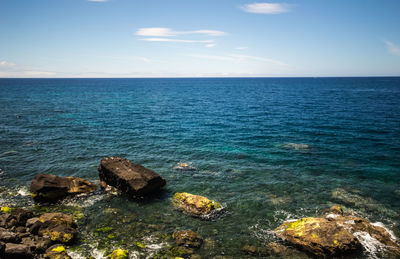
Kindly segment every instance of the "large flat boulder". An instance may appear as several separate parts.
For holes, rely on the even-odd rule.
[[[77,177],[60,177],[55,175],[47,174],[39,174],[34,177],[31,183],[30,188],[31,195],[35,201],[44,202],[54,202],[64,198],[70,195],[74,195],[84,193],[89,193],[94,191],[98,188],[96,185],[84,179]]]
[[[166,180],[153,171],[139,164],[135,164],[128,159],[117,157],[106,157],[102,159],[98,169],[100,179],[102,182],[102,186],[107,185],[114,187],[120,191],[136,197],[149,195],[157,191],[166,184]]]

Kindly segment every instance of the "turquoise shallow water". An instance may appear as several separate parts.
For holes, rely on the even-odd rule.
[[[262,247],[275,239],[270,232],[286,219],[320,215],[324,209],[336,203],[343,204],[349,212],[383,224],[400,238],[400,78],[251,78],[211,79],[0,79],[0,204],[33,207],[38,210],[62,210],[85,214],[80,220],[81,236],[76,255],[102,254],[115,247],[126,247],[137,257],[149,257],[166,248],[170,241],[167,237],[177,228],[195,230],[208,240],[197,253],[205,257],[223,256],[238,258],[246,256],[239,250],[243,245],[250,244]],[[139,201],[98,191],[93,195],[67,200],[53,207],[41,208],[34,205],[27,193],[31,179],[38,173],[49,173],[65,176],[75,175],[98,183],[97,168],[102,157],[111,155],[122,156],[152,169],[166,178],[167,184],[160,195],[150,200]],[[173,209],[169,200],[175,192],[183,191],[203,195],[221,202],[226,208],[226,213],[214,221],[206,221],[189,217]],[[194,172],[182,172],[171,169],[179,162],[188,162],[199,170]],[[111,226],[113,231],[105,233],[95,230],[103,226]],[[136,241],[148,245],[145,249],[138,248]],[[307,144],[307,148],[295,144]]]

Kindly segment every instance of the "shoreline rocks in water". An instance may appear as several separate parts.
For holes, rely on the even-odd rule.
[[[342,209],[338,206],[333,206],[328,214],[321,218],[313,217],[304,218],[294,221],[287,221],[282,224],[275,230],[275,234],[284,241],[318,257],[341,256],[358,252],[363,248],[367,250],[363,241],[359,236],[370,236],[386,253],[400,258],[400,247],[387,231],[382,227],[370,223],[368,220],[354,216],[344,216]]]
[[[218,202],[214,201],[202,196],[198,195],[194,195],[189,193],[184,192],[182,193],[175,193],[171,201],[174,207],[185,212],[186,213],[192,216],[206,218],[210,216],[216,212],[222,209],[222,206]]]
[[[0,211],[0,258],[32,258],[41,257],[44,253],[48,253],[48,249],[52,244],[59,243],[72,243],[77,233],[77,225],[73,220],[72,216],[61,213],[47,213],[42,215],[38,218],[33,216],[33,211],[17,208],[2,207]],[[49,256],[45,255],[45,258],[69,258],[64,249],[63,251],[57,251],[65,257]]]
[[[77,177],[60,177],[55,175],[45,174],[37,174],[33,179],[31,183],[30,188],[31,195],[34,200],[38,202],[55,202],[68,196],[77,194],[94,192],[98,186],[84,179]]]
[[[108,185],[114,187],[120,191],[136,197],[141,196],[149,195],[161,189],[166,183],[165,179],[153,171],[138,164],[134,164],[128,159],[117,157],[106,157],[102,159],[98,169],[102,187]]]

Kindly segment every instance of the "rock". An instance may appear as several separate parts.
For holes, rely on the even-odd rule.
[[[7,243],[5,249],[5,255],[4,257],[8,259],[21,259],[32,258],[32,254],[29,246],[22,244]]]
[[[29,246],[32,252],[36,254],[41,254],[45,252],[47,248],[51,245],[51,240],[48,238],[41,237],[36,236],[32,236],[28,237],[23,237],[21,243]]]
[[[329,209],[330,213],[331,213],[335,215],[339,215],[342,216],[344,215],[342,207],[338,205],[334,205]]]
[[[191,166],[187,163],[186,163],[180,162],[182,163],[178,163],[175,167],[172,168],[176,170],[187,171],[194,171],[198,170],[196,168]]]
[[[0,231],[0,241],[7,243],[17,243],[21,240],[20,239],[16,233],[8,231]]]
[[[177,245],[182,246],[195,248],[199,248],[201,246],[202,242],[203,241],[201,236],[197,233],[191,230],[184,230],[182,231],[176,231],[172,234],[172,238],[175,240]]]
[[[174,207],[183,211],[190,215],[194,216],[203,217],[207,217],[216,212],[222,209],[221,205],[219,203],[202,196],[198,195],[189,194],[189,193],[184,192],[182,193],[175,193],[172,199],[172,203]]]
[[[39,219],[40,219],[40,226],[38,232],[40,236],[51,238],[50,239],[55,242],[66,243],[71,243],[74,239],[77,233],[77,226],[73,219],[71,215],[60,213],[47,213],[42,215]]]
[[[121,249],[117,249],[113,251],[110,256],[111,259],[127,259],[129,258],[129,254],[127,250]]]
[[[181,257],[185,256],[186,257],[193,254],[195,249],[182,246],[175,246],[170,249],[170,254],[174,257],[172,258]]]
[[[241,250],[246,253],[251,255],[255,255],[258,254],[258,250],[256,246],[246,245],[244,245]]]
[[[276,242],[272,242],[267,245],[265,253],[268,257],[279,258],[294,258],[298,259],[302,258],[306,259],[310,258],[306,254],[301,252],[294,248],[286,246],[282,244]]]
[[[151,194],[157,191],[166,184],[166,180],[153,171],[138,164],[134,164],[128,159],[117,157],[106,157],[102,159],[98,169],[100,180],[104,182],[108,185],[112,186],[123,192],[133,196],[143,196]]]
[[[44,254],[45,259],[71,259],[71,258],[66,251],[64,246],[60,245],[53,245],[46,250],[45,255]]]
[[[352,253],[361,249],[361,245],[357,238],[355,237],[343,227],[339,225],[334,221],[329,220],[325,218],[314,218],[310,217],[308,218],[303,218],[296,221],[285,222],[276,229],[275,232],[278,237],[318,257],[333,256],[340,256]]]
[[[30,227],[35,224],[35,223],[40,221],[41,220],[37,217],[33,217],[33,218],[28,219],[26,222],[25,226],[29,228]]]
[[[5,257],[4,252],[5,254],[5,243],[4,243],[0,241],[0,258],[4,258]]]
[[[25,226],[27,218],[33,217],[33,213],[32,211],[18,208],[13,208],[5,212],[3,211],[0,215],[0,227],[10,228],[15,227],[21,226]]]
[[[96,185],[84,179],[76,177],[60,177],[55,175],[43,174],[39,174],[34,177],[31,183],[30,188],[31,195],[35,201],[42,202],[54,202],[64,198],[70,195],[74,195],[84,193],[89,193],[94,191],[98,188]]]

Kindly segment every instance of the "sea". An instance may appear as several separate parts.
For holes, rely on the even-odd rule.
[[[254,246],[261,251],[272,242],[279,242],[272,231],[285,221],[303,217],[322,216],[331,205],[340,204],[347,213],[363,217],[386,228],[396,237],[400,236],[400,77],[349,77],[345,78],[171,78],[115,79],[0,79],[0,205],[29,208],[38,212],[60,211],[73,214],[79,224],[79,240],[67,249],[73,258],[104,258],[116,248],[128,249],[131,258],[160,258],[171,253],[172,242],[171,235],[175,230],[191,229],[203,237],[203,246],[193,253],[202,258],[239,258],[268,257],[267,254],[249,255],[242,250],[244,246]],[[82,177],[99,185],[98,167],[102,158],[108,156],[120,156],[151,169],[165,178],[167,183],[162,192],[151,198],[134,198],[121,194],[103,191],[99,188],[95,193],[68,198],[56,204],[35,204],[29,194],[29,185],[34,176],[40,173]],[[223,213],[208,220],[188,216],[173,208],[170,199],[177,192],[185,192],[205,196],[221,203],[224,208]],[[358,258],[375,258],[378,247],[370,247]],[[180,162],[189,163],[196,171],[180,171],[173,168]]]

